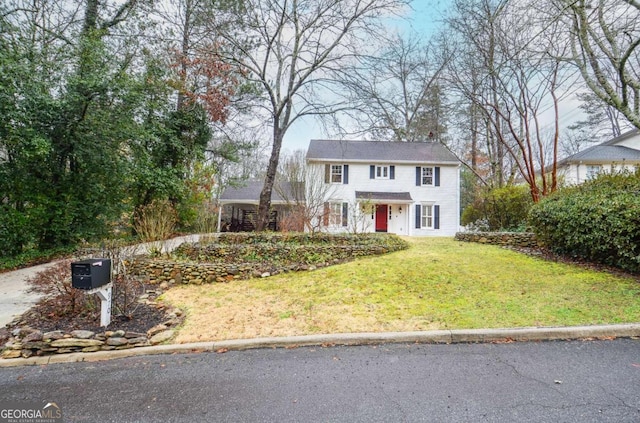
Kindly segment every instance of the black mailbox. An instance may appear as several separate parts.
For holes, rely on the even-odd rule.
[[[88,259],[71,263],[72,282],[72,286],[77,289],[90,290],[107,284],[111,282],[111,259],[97,258],[95,259]]]

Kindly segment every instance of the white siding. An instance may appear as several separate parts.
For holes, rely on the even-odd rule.
[[[405,235],[426,236],[453,236],[459,229],[459,211],[460,185],[459,166],[453,165],[423,164],[422,166],[440,167],[440,186],[416,186],[416,167],[421,165],[415,164],[369,163],[350,163],[339,163],[349,165],[348,178],[348,184],[334,184],[331,197],[326,201],[335,202],[347,202],[351,208],[356,204],[355,195],[356,191],[384,192],[409,192],[413,202],[409,203],[388,201],[379,203],[384,204],[389,204],[391,208],[391,218],[388,222],[388,232]],[[415,205],[423,203],[435,204],[440,206],[440,229],[417,229],[415,222]],[[370,179],[370,165],[395,165],[395,179]],[[324,175],[324,167],[326,163],[312,163],[308,165],[317,167],[316,174]],[[375,230],[374,219],[367,215],[366,220],[370,222],[369,231]],[[345,228],[334,228],[329,231],[344,231]]]
[[[565,185],[576,185],[581,184],[588,180],[588,167],[591,166],[600,165],[602,173],[620,172],[624,170],[634,172],[638,165],[634,164],[627,164],[613,163],[612,162],[599,164],[591,163],[571,163],[563,168],[561,171]]]

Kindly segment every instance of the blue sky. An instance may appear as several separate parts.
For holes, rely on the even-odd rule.
[[[398,21],[398,26],[403,31],[413,31],[423,37],[427,37],[434,33],[440,27],[443,17],[452,0],[412,0],[412,10],[408,16],[408,20]],[[283,144],[283,149],[291,152],[295,150],[308,148],[309,139],[327,138],[320,126],[311,118],[306,118],[297,122],[288,132],[285,137]]]

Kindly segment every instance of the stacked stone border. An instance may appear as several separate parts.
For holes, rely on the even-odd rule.
[[[96,332],[85,330],[75,330],[67,333],[60,330],[45,332],[27,327],[18,327],[12,330],[8,341],[4,346],[1,355],[3,359],[20,358],[29,358],[33,356],[40,356],[81,352],[85,353],[101,351],[109,351],[157,345],[169,340],[175,335],[175,328],[183,321],[183,312],[178,309],[172,309],[166,313],[166,320],[150,329],[145,333],[133,332],[121,330],[109,330],[102,332]]]
[[[521,233],[519,232],[458,232],[455,236],[456,240],[460,241],[511,247],[526,248],[536,248],[541,246],[534,233],[526,232]]]
[[[177,248],[172,259],[152,258],[138,258],[129,263],[129,270],[132,274],[147,279],[150,283],[189,284],[218,283],[257,277],[267,277],[282,273],[312,270],[353,260],[358,257],[379,255],[407,248],[407,244],[398,237],[372,234],[349,235],[309,234],[268,234],[257,233],[237,234],[222,234],[214,238],[211,243],[186,243]],[[243,258],[254,257],[252,262]]]

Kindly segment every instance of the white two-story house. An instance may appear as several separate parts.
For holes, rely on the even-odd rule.
[[[325,231],[346,232],[357,226],[360,232],[388,232],[401,235],[420,236],[452,236],[459,230],[460,190],[460,161],[440,143],[432,142],[415,143],[399,142],[325,140],[311,140],[306,158],[308,167],[313,170],[312,174],[324,176],[324,183],[331,186],[326,195],[324,213],[318,218]]]

